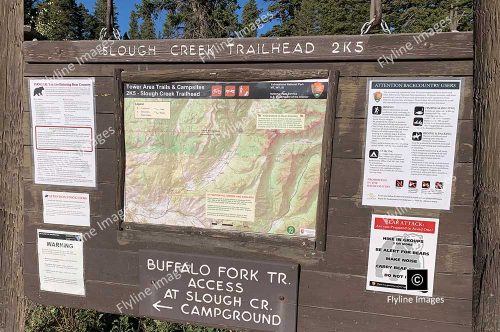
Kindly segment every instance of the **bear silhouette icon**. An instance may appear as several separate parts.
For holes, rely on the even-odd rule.
[[[39,88],[35,88],[34,91],[34,96],[41,96],[43,95],[44,87],[37,87]]]

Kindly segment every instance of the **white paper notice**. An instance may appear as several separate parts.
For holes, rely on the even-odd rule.
[[[85,78],[83,79],[65,79],[61,80],[41,79],[30,79],[30,93],[32,128],[34,168],[35,183],[54,185],[96,187],[95,144],[94,145],[95,123],[94,78]]]
[[[81,233],[64,232],[60,231],[38,230],[38,259],[40,283],[40,290],[45,291],[85,296],[83,264],[83,239]]]
[[[249,222],[255,222],[255,196],[253,195],[234,194],[214,193],[206,193],[206,208],[205,213],[207,218],[218,220],[233,220]]]
[[[462,80],[412,80],[403,79],[396,81],[369,80],[367,126],[362,205],[435,209],[450,210],[450,205],[458,119]]]
[[[43,199],[43,217],[44,223],[78,226],[89,227],[90,225],[90,209],[89,194],[85,193],[74,193],[62,192],[42,191]]]
[[[373,215],[372,218],[366,290],[432,297],[433,293],[437,241],[439,220],[431,218],[399,217],[384,215]]]

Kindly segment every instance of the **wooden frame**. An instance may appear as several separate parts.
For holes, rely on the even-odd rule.
[[[153,83],[183,81],[235,81],[239,77],[244,77],[246,82],[318,79],[328,78],[329,82],[327,98],[327,109],[325,113],[325,124],[323,132],[323,141],[320,174],[320,184],[316,220],[316,237],[312,239],[275,235],[239,232],[234,231],[202,229],[193,227],[185,227],[165,225],[139,225],[135,223],[129,223],[122,221],[119,226],[120,231],[139,230],[146,232],[151,231],[155,232],[162,231],[168,234],[178,235],[182,234],[191,235],[196,234],[216,238],[237,239],[241,241],[250,243],[260,241],[272,244],[281,244],[308,250],[325,251],[326,247],[327,222],[332,159],[333,130],[334,128],[339,77],[339,73],[326,70],[258,70],[246,68],[240,69],[198,70],[160,70],[139,72],[115,71],[115,84],[114,91],[120,100],[114,102],[117,106],[116,118],[117,136],[120,145],[118,157],[120,180],[117,187],[118,202],[117,210],[124,210],[125,204],[124,200],[125,162],[126,158],[125,153],[123,111],[124,113],[123,94],[124,83]]]
[[[116,212],[124,209],[124,192],[125,170],[125,145],[123,127],[124,129],[123,115],[124,103],[124,99],[122,75],[122,69],[115,69],[114,74],[113,89],[115,97],[114,99],[115,111],[115,127],[117,140],[119,145],[117,149],[118,153],[116,154],[118,170],[118,183],[116,189]],[[121,221],[118,225],[118,230],[123,230]]]
[[[33,185],[32,175],[30,112],[26,105],[23,116],[25,233],[24,238],[24,279],[26,296],[37,303],[140,316],[137,306],[119,312],[115,305],[140,290],[139,252],[150,249],[165,252],[183,252],[194,256],[203,255],[271,262],[300,263],[297,332],[342,330],[347,332],[391,330],[395,325],[428,332],[470,332],[472,305],[473,237],[472,156],[473,138],[472,33],[440,33],[430,37],[395,62],[382,66],[377,63],[378,58],[418,38],[419,34],[352,36],[333,36],[247,39],[237,40],[242,44],[312,42],[317,46],[312,54],[276,54],[245,56],[222,53],[214,59],[204,62],[196,55],[174,56],[165,52],[170,45],[196,45],[220,42],[220,39],[198,40],[118,41],[114,45],[156,45],[158,54],[141,57],[100,55],[78,65],[74,57],[80,57],[102,42],[97,41],[63,42],[25,42],[25,87],[29,78],[57,76],[63,68],[73,65],[74,69],[66,77],[96,77],[96,130],[101,131],[120,122],[121,98],[119,88],[122,70],[127,74],[169,70],[180,73],[190,70],[213,72],[219,70],[239,71],[243,67],[250,70],[281,70],[330,71],[339,73],[335,120],[333,131],[332,158],[325,251],[300,243],[280,243],[271,239],[221,234],[210,236],[193,229],[185,232],[173,229],[154,230],[143,225],[125,225],[121,232],[116,224],[103,230],[99,230],[99,222],[116,212],[121,200],[117,185],[122,175],[118,174],[120,145],[116,135],[97,147],[98,187],[93,189],[73,187]],[[440,305],[387,305],[387,294],[365,291],[366,266],[370,234],[369,220],[372,214],[385,214],[388,208],[362,206],[360,202],[366,126],[366,77],[386,78],[411,76],[417,78],[443,76],[464,78],[464,108],[459,116],[458,151],[455,160],[456,185],[453,189],[452,211],[411,210],[409,216],[440,218],[439,239],[435,278],[435,296],[446,300]],[[42,190],[90,193],[91,203],[91,227],[98,229],[98,235],[84,245],[86,297],[78,297],[40,291],[37,261],[36,229],[47,229],[84,232],[89,230],[68,226],[44,224],[42,212]],[[361,53],[332,54],[331,44],[344,41],[364,41],[365,50]],[[26,93],[24,99],[27,106],[29,97]]]

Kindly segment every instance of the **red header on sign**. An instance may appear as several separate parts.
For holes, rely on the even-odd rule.
[[[423,233],[435,233],[435,229],[436,223],[432,221],[417,220],[413,220],[393,218],[375,218],[375,223],[374,227],[375,229],[395,231],[403,231]]]

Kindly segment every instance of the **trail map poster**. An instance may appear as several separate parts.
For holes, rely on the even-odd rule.
[[[310,237],[315,236],[324,124],[326,110],[327,80],[292,81],[239,83],[193,82],[137,84],[125,84],[124,119],[126,158],[125,201],[125,222],[172,225],[211,229],[225,229],[234,231]]]

